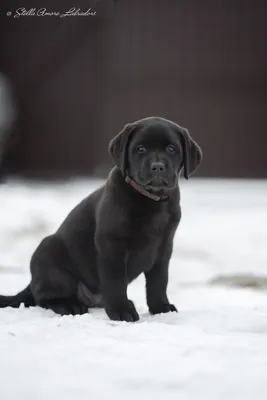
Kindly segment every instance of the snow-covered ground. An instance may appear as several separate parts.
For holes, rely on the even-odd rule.
[[[181,184],[183,218],[176,235],[173,255],[170,267],[169,297],[181,313],[156,316],[149,316],[145,302],[144,281],[141,277],[129,287],[129,297],[134,300],[141,318],[137,323],[122,323],[109,321],[103,310],[93,310],[89,315],[60,317],[51,312],[37,308],[27,309],[0,309],[0,399],[54,400],[107,400],[110,396],[117,399],[160,400],[218,400],[267,400],[267,287],[267,182],[223,180],[200,180],[192,179]],[[73,206],[96,187],[100,185],[100,181],[75,180],[64,183],[42,184],[16,181],[0,186],[0,293],[11,294],[23,288],[29,281],[29,262],[32,252],[43,237],[54,231]],[[245,283],[251,283],[251,275],[255,276],[256,283],[263,283],[263,289],[232,287],[228,282],[238,282],[237,275],[245,276]]]

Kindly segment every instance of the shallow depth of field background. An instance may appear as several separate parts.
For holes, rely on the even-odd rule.
[[[129,295],[135,302],[141,318],[137,324],[114,323],[108,320],[103,310],[95,310],[86,316],[60,317],[49,311],[37,309],[0,309],[0,396],[2,400],[16,399],[19,395],[28,399],[106,399],[108,393],[119,399],[202,399],[265,400],[267,387],[267,159],[266,110],[267,96],[266,5],[264,1],[185,1],[133,0],[57,1],[26,1],[22,4],[15,0],[3,3],[0,17],[0,293],[11,294],[23,288],[30,281],[29,266],[31,254],[44,236],[54,232],[70,210],[87,195],[104,182],[112,165],[107,149],[109,140],[128,122],[147,116],[156,115],[171,119],[187,128],[204,151],[203,163],[192,178],[180,181],[183,218],[176,234],[170,269],[169,296],[179,309],[179,315],[149,316],[145,301],[144,280],[141,276],[129,289]],[[60,18],[56,17],[24,16],[13,18],[17,8],[24,6],[26,10],[45,8],[49,11],[67,12],[71,7],[96,10],[96,16]]]

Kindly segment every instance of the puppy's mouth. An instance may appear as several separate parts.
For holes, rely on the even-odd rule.
[[[154,177],[154,178],[148,181],[144,186],[145,189],[149,192],[157,194],[165,194],[165,193],[170,187],[170,186],[167,180],[163,178],[159,177]]]
[[[147,187],[156,188],[161,188],[168,187],[169,185],[167,180],[161,177],[153,177],[152,179],[147,182],[145,186]]]
[[[157,175],[155,176],[150,176],[146,178],[138,174],[137,176],[133,177],[134,180],[146,190],[151,193],[158,194],[165,194],[175,187],[175,183],[171,180],[166,177]]]

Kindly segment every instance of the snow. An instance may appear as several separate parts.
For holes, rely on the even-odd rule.
[[[266,400],[267,384],[267,291],[250,288],[229,286],[221,277],[225,277],[236,284],[234,275],[255,276],[258,282],[267,278],[267,181],[257,181],[192,179],[187,182],[181,180],[182,205],[183,217],[175,238],[174,249],[170,267],[169,297],[179,310],[179,314],[149,316],[145,301],[144,280],[142,276],[129,287],[129,297],[134,300],[140,316],[140,321],[136,323],[111,322],[103,310],[92,310],[88,315],[59,317],[51,311],[38,308],[0,309],[0,400],[8,400],[20,398],[30,400],[106,399],[110,396],[119,399],[214,400],[220,399],[235,400]],[[11,294],[22,289],[29,281],[29,261],[32,253],[39,242],[45,235],[54,231],[74,205],[103,182],[77,179],[64,182],[44,183],[11,180],[0,188],[0,293]],[[218,277],[221,285],[213,283],[213,279]]]

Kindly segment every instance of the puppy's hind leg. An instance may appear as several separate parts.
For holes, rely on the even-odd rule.
[[[77,290],[78,282],[73,275],[69,273],[67,268],[65,269],[61,268],[58,264],[71,267],[69,258],[65,247],[57,237],[52,235],[44,239],[40,244],[33,256],[31,262],[31,270],[32,276],[31,289],[37,306],[47,309],[51,309],[56,313],[62,315],[71,315],[84,314],[88,312],[88,307],[77,298]]]
[[[56,313],[62,316],[65,315],[80,315],[88,313],[88,308],[85,304],[80,302],[76,296],[68,298],[56,298],[48,300],[42,300],[40,306],[44,308],[53,310]]]
[[[45,270],[45,274],[43,274],[39,282],[37,280],[32,282],[32,290],[36,300],[36,304],[45,309],[51,309],[56,313],[62,315],[71,315],[84,314],[88,312],[88,306],[80,301],[76,295],[77,289],[77,283],[75,279],[65,271],[61,270],[54,266],[50,266],[46,265]]]

